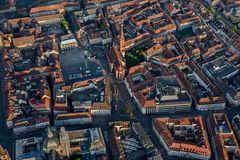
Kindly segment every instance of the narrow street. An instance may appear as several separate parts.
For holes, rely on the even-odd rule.
[[[6,124],[7,107],[6,102],[5,90],[4,77],[4,69],[2,59],[3,61],[2,54],[0,57],[0,84],[1,88],[0,93],[0,103],[1,101],[0,109],[1,113],[0,114],[0,143],[3,147],[7,148],[11,156],[13,154],[14,150],[14,139],[12,135],[12,132],[7,129]]]

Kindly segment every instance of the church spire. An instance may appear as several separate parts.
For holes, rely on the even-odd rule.
[[[125,56],[125,48],[124,44],[125,46],[125,41],[123,28],[123,24],[122,22],[121,26],[119,38],[119,49],[120,51],[123,56],[124,58]]]
[[[48,138],[52,138],[53,136],[53,134],[50,128],[51,127],[48,127],[48,131],[47,134]]]

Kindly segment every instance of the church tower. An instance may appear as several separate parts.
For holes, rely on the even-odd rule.
[[[47,137],[44,142],[43,145],[43,150],[46,154],[50,154],[52,150],[53,151],[57,151],[55,152],[60,153],[61,149],[62,150],[60,142],[58,138],[56,137],[55,136],[49,126],[47,129]]]
[[[119,49],[123,57],[125,57],[125,41],[123,28],[123,24],[121,24],[121,26],[119,38]]]

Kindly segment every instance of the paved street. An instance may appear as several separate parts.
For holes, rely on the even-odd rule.
[[[111,160],[112,158],[110,149],[109,136],[109,122],[116,121],[139,121],[153,142],[160,152],[163,158],[169,160],[176,160],[180,159],[183,160],[183,158],[169,157],[163,147],[154,133],[152,127],[152,119],[156,117],[174,117],[176,118],[190,116],[203,116],[205,120],[213,111],[209,111],[203,112],[197,111],[194,107],[191,112],[167,114],[149,115],[142,115],[137,105],[131,97],[128,91],[124,82],[116,80],[112,73],[110,73],[106,59],[106,55],[107,49],[103,47],[99,46],[91,47],[86,39],[84,40],[78,40],[79,47],[89,51],[91,57],[96,57],[97,62],[106,72],[106,76],[110,76],[111,85],[111,89],[113,93],[112,114],[110,117],[93,117],[93,124],[89,125],[83,125],[69,126],[65,128],[74,129],[80,129],[88,127],[102,127],[103,135],[105,139],[108,150],[108,154]],[[14,135],[11,130],[6,129],[6,113],[7,115],[6,99],[4,87],[5,87],[4,80],[4,68],[2,65],[2,54],[0,57],[0,84],[1,88],[0,93],[0,103],[1,101],[0,110],[0,144],[5,148],[7,148],[13,160],[15,158],[14,153],[15,153],[14,146],[15,139],[30,137],[39,136],[43,136],[43,130],[39,130],[34,132],[17,135]],[[230,108],[228,105],[227,108],[221,112],[226,113],[230,121],[236,114],[240,112],[240,108]],[[67,58],[63,56],[63,60],[67,60],[72,62],[72,64],[74,60],[79,65],[81,58],[85,63],[85,60],[82,54],[78,58],[75,53],[73,57]],[[223,13],[217,10],[217,14],[221,15],[221,19],[227,27],[232,28],[234,25],[221,14]],[[215,32],[219,39],[224,40],[219,33]],[[201,0],[204,5],[207,6],[204,0]],[[224,43],[231,47],[233,44]],[[65,66],[65,68],[69,69],[69,66]],[[76,66],[77,70],[79,69],[79,66]],[[69,70],[65,72],[69,74]],[[59,26],[55,29],[60,29]],[[13,17],[10,14],[9,17]]]
[[[1,88],[0,93],[0,103],[1,101],[0,110],[0,143],[3,147],[7,148],[11,156],[14,150],[13,143],[14,145],[13,137],[10,130],[9,132],[8,129],[6,127],[6,116],[7,112],[6,103],[6,98],[4,88],[5,88],[4,83],[4,69],[2,61],[2,55],[0,55],[0,84]]]
[[[6,145],[7,147],[6,139],[12,139],[7,137],[9,136],[9,135],[6,129],[6,102],[4,87],[5,89],[4,82],[4,71],[2,61],[2,54],[0,57],[0,84],[1,88],[0,93],[0,103],[1,101],[0,110],[1,108],[0,117],[0,144]]]

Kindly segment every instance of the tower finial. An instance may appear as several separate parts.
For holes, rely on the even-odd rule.
[[[121,26],[119,40],[119,49],[123,56],[125,56],[125,47],[124,44],[125,46],[125,41],[123,27],[123,23],[121,23]]]
[[[48,129],[48,138],[52,138],[53,136],[53,134],[49,126]]]

